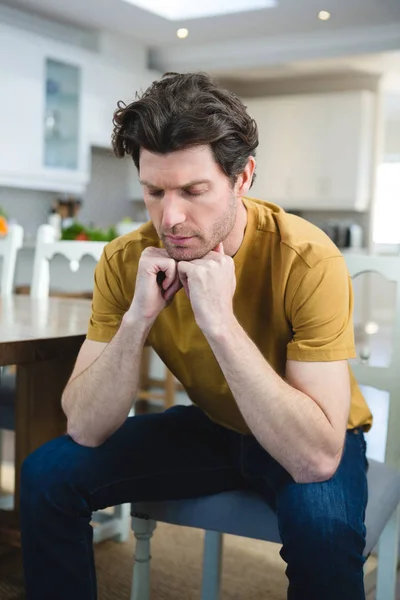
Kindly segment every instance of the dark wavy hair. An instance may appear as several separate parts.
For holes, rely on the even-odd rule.
[[[258,134],[256,122],[247,114],[245,106],[236,95],[220,87],[205,73],[166,73],[159,81],[155,81],[140,97],[137,93],[135,100],[127,105],[120,100],[114,113],[112,143],[115,154],[119,157],[130,155],[139,171],[139,163],[140,149],[143,148],[153,153],[166,154],[198,145],[210,145],[216,161],[234,185],[239,174],[243,172],[250,156],[255,156],[255,151],[258,145]]]

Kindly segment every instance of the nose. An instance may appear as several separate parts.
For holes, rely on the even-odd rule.
[[[183,205],[182,201],[174,195],[168,195],[166,194],[162,201],[162,230],[168,230],[172,229],[177,225],[184,223],[186,220],[186,216]]]

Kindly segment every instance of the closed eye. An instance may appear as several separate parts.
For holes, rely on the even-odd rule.
[[[157,198],[161,198],[164,193],[163,190],[148,190],[147,194],[148,193],[151,196]]]
[[[201,196],[205,194],[205,190],[199,191],[194,191],[183,189],[182,190],[182,194],[187,197],[192,198]],[[149,196],[156,198],[160,198],[164,195],[164,191],[162,190],[152,190],[148,189],[147,192]]]
[[[187,196],[191,197],[195,197],[200,196],[204,194],[204,192],[192,192],[188,190],[183,190],[183,193]]]

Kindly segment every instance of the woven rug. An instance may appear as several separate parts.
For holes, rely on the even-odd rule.
[[[285,600],[287,584],[284,573],[285,565],[278,554],[280,546],[226,535],[224,541],[224,554],[222,592],[222,600]],[[159,524],[154,535],[152,545],[152,555],[151,600],[200,600],[202,548],[203,531],[163,524]],[[105,542],[95,547],[98,583],[98,600],[128,600],[130,596],[131,581],[133,562],[133,535],[127,543],[119,544],[112,542]],[[3,549],[3,554],[0,547],[0,600],[21,600],[25,598],[20,554],[18,550]]]

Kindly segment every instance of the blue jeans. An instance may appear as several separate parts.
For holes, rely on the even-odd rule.
[[[215,424],[197,408],[179,406],[162,413],[128,418],[121,428],[98,448],[82,447],[66,436],[50,441],[28,457],[23,466],[21,480],[21,528],[27,600],[95,600],[97,596],[90,521],[92,511],[130,501],[180,499],[212,494],[235,489],[253,488],[259,491],[277,512],[283,545],[281,554],[286,563],[289,582],[288,595],[289,600],[364,600],[363,574],[365,535],[364,516],[367,499],[365,444],[361,430],[348,432],[341,464],[333,478],[323,483],[299,484],[264,450],[252,436],[244,436]]]

